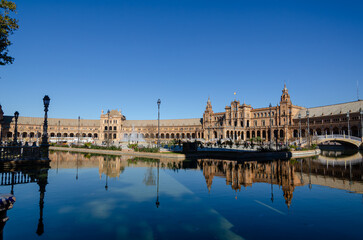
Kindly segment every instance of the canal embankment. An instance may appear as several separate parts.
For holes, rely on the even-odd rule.
[[[95,149],[79,148],[57,147],[51,146],[50,150],[62,151],[87,153],[94,154],[99,154],[114,155],[123,156],[121,155],[130,156],[152,158],[162,159],[165,158],[171,158],[181,160],[192,158],[209,158],[214,159],[247,160],[255,159],[256,160],[279,159],[283,159],[298,158],[314,156],[321,154],[319,149],[299,151],[290,151],[270,152],[248,151],[199,151],[186,153],[172,152],[151,153],[147,152],[139,152],[120,150],[122,151],[115,150]]]

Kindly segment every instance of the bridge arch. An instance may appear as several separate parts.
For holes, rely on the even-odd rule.
[[[320,144],[327,142],[335,142],[339,143],[343,145],[347,145],[354,146],[358,148],[359,148],[363,145],[362,144],[361,138],[356,137],[352,136],[342,135],[321,135],[323,136],[318,136],[313,142]]]

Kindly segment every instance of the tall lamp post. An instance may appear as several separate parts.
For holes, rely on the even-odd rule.
[[[307,120],[307,132],[308,140],[307,138],[308,146],[310,146],[310,136],[309,121],[309,110],[308,108],[306,112]]]
[[[350,118],[350,114],[348,110],[347,114],[348,128],[348,138],[350,135],[350,126],[349,122]]]
[[[78,116],[78,132],[77,145],[79,145],[80,139],[80,116]]]
[[[363,138],[363,121],[362,114],[363,116],[363,111],[360,107],[359,112],[360,110],[360,116],[361,130],[361,138]]]
[[[110,110],[107,111],[108,120],[107,121],[108,125],[106,135],[107,133],[107,147],[109,147],[109,140],[110,134],[109,136],[110,129],[109,131],[110,125]]]
[[[273,140],[272,133],[272,105],[270,102],[269,106],[269,110],[270,122],[270,149],[272,149],[272,144]]]
[[[17,110],[14,114],[15,120],[15,126],[14,133],[14,137],[13,142],[14,140],[14,145],[17,145],[17,136],[18,134],[17,125],[19,114],[19,113]]]
[[[161,101],[159,98],[157,102],[158,108],[158,141],[157,143],[159,149],[160,147],[160,107]]]
[[[44,159],[49,159],[48,154],[49,154],[48,150],[49,150],[48,138],[48,134],[47,131],[48,127],[47,114],[50,101],[50,99],[48,95],[45,95],[43,99],[44,109],[45,114],[44,116],[43,133],[41,147],[41,157]]]
[[[58,131],[60,134],[60,121],[58,121]],[[59,137],[57,133],[57,144],[59,144]]]
[[[299,146],[301,146],[301,134],[302,136],[301,131],[301,113],[298,114],[299,122]]]

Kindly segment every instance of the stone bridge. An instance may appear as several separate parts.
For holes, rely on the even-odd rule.
[[[357,148],[361,148],[362,146],[362,140],[363,138],[361,138],[353,136],[345,135],[332,134],[328,135],[319,135],[311,137],[311,144],[320,144],[326,142],[336,142],[344,144],[350,144],[356,146]],[[304,146],[307,144],[307,139],[303,139],[301,142],[301,145]],[[298,143],[298,141],[295,142]]]

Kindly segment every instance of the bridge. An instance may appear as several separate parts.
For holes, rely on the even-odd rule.
[[[312,136],[311,139],[310,143],[313,144],[318,144],[318,145],[325,142],[339,142],[337,143],[347,144],[347,143],[355,146],[359,149],[362,145],[362,138],[357,137],[348,135],[332,134],[329,135],[320,135]],[[307,142],[307,138],[305,138],[301,140],[301,146],[306,146]],[[297,141],[293,142],[294,143],[298,144],[299,143],[298,139]]]

